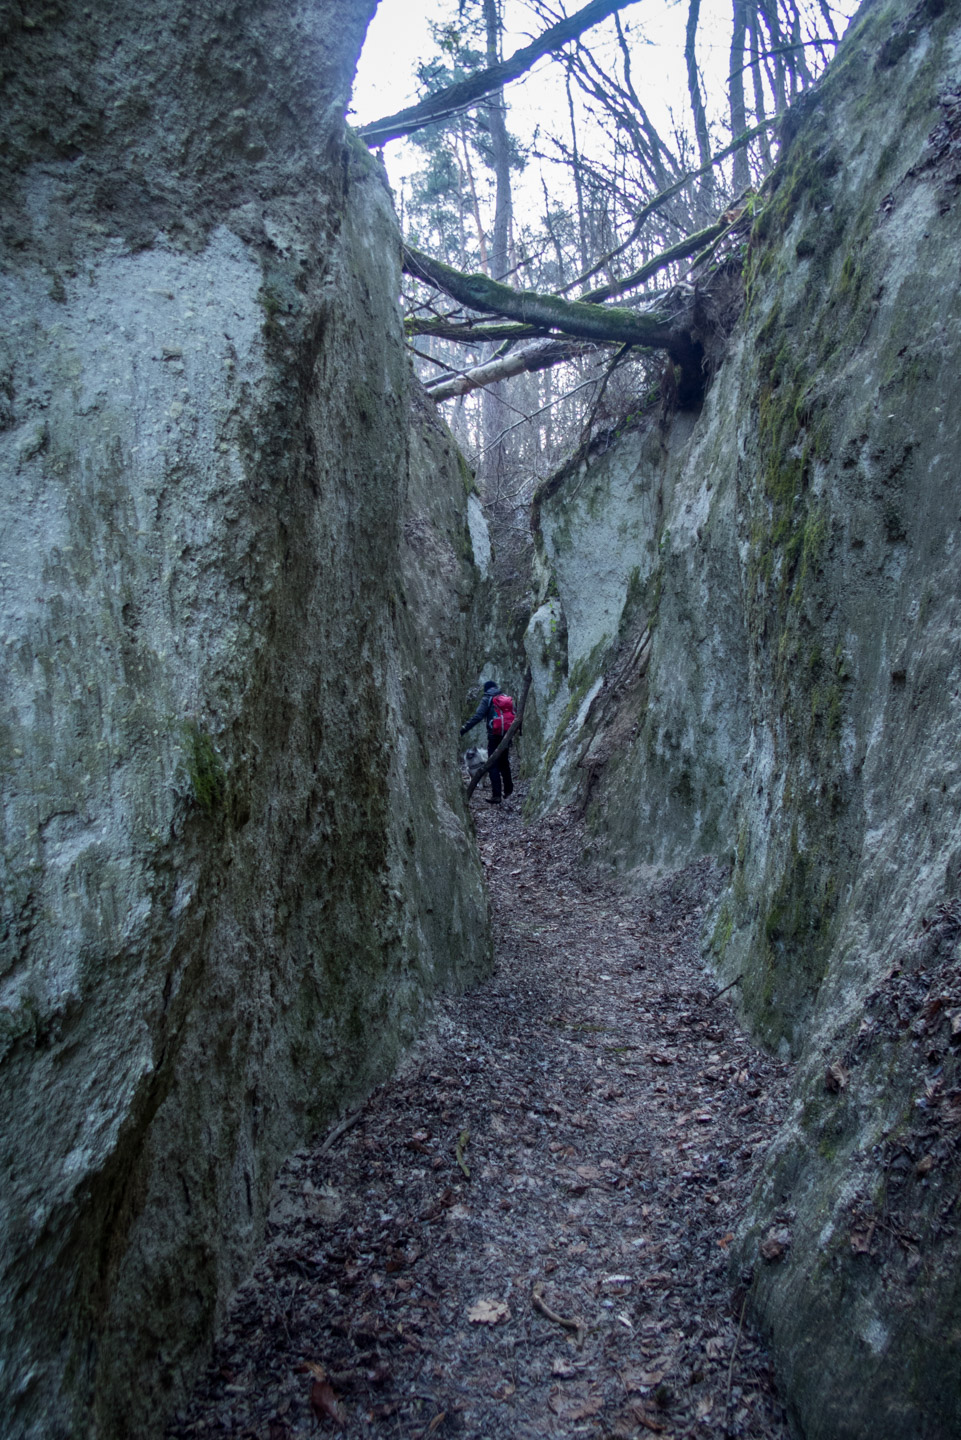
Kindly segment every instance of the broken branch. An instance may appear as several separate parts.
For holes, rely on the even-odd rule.
[[[337,1124],[333,1128],[317,1151],[318,1156],[326,1155],[337,1141],[360,1121],[364,1107],[360,1107]]]
[[[709,1004],[713,1004],[736,985],[743,979],[743,974],[738,974],[735,979],[726,986],[708,1001]]]

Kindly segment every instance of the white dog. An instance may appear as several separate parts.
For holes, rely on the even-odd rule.
[[[488,755],[486,748],[470,747],[463,756],[463,761],[471,780],[475,778],[487,763]]]

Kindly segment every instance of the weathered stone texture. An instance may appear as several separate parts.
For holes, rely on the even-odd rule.
[[[4,676],[0,739],[3,815],[0,993],[0,1385],[5,1435],[148,1435],[156,1431],[253,1253],[277,1163],[296,1143],[387,1072],[439,986],[462,984],[487,963],[486,904],[448,737],[478,658],[468,652],[477,594],[463,476],[448,435],[412,403],[397,306],[400,246],[389,199],[374,162],[343,131],[347,91],[373,3],[119,3],[82,7],[51,2],[25,17],[21,6],[0,7],[4,101],[0,176],[4,197],[0,294],[0,631]]]
[[[958,601],[961,590],[961,300],[957,280],[961,238],[961,17],[958,4],[870,4],[858,17],[829,76],[792,116],[774,191],[757,219],[746,262],[746,309],[702,412],[664,435],[641,431],[560,484],[541,504],[541,544],[560,646],[545,645],[545,609],[528,637],[539,668],[537,704],[561,772],[541,776],[540,798],[574,798],[588,806],[597,856],[636,876],[710,852],[731,866],[731,877],[704,941],[724,983],[740,975],[744,1011],[771,1044],[789,1048],[802,1060],[793,1116],[774,1146],[735,1263],[755,1270],[753,1294],[805,1436],[939,1436],[961,1432],[961,1331],[958,1316],[961,1072],[951,1019],[960,1013],[961,774],[957,761],[961,659]],[[772,1224],[790,1228],[793,1243],[780,1263],[760,1263],[757,1245]],[[549,688],[562,674],[570,699],[563,714]]]

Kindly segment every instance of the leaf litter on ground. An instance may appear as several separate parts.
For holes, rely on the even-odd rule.
[[[627,893],[585,862],[583,829],[570,811],[525,827],[515,801],[496,810],[475,805],[475,822],[490,889],[495,940],[495,973],[471,993],[439,1001],[436,1021],[395,1077],[373,1092],[359,1114],[289,1159],[276,1183],[266,1242],[253,1275],[235,1295],[209,1367],[168,1429],[169,1440],[207,1434],[266,1440],[329,1432],[380,1440],[414,1437],[636,1437],[640,1435],[788,1440],[788,1426],[761,1340],[751,1329],[726,1255],[767,1143],[784,1107],[789,1068],[753,1045],[700,960],[697,933],[720,878],[707,860],[640,894]]]

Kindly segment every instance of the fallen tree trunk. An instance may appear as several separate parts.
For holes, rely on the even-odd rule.
[[[532,373],[562,362],[580,352],[583,347],[562,340],[549,340],[496,357],[456,375],[439,377],[425,386],[428,397],[438,403],[445,400],[463,395],[494,382],[523,373]]]
[[[533,325],[580,339],[640,346],[646,348],[670,349],[675,334],[670,318],[658,312],[636,312],[624,307],[603,306],[579,301],[569,301],[555,295],[514,289],[479,273],[465,274],[406,245],[403,252],[403,267],[406,273],[443,291],[459,303],[473,310],[500,315],[527,325]]]

